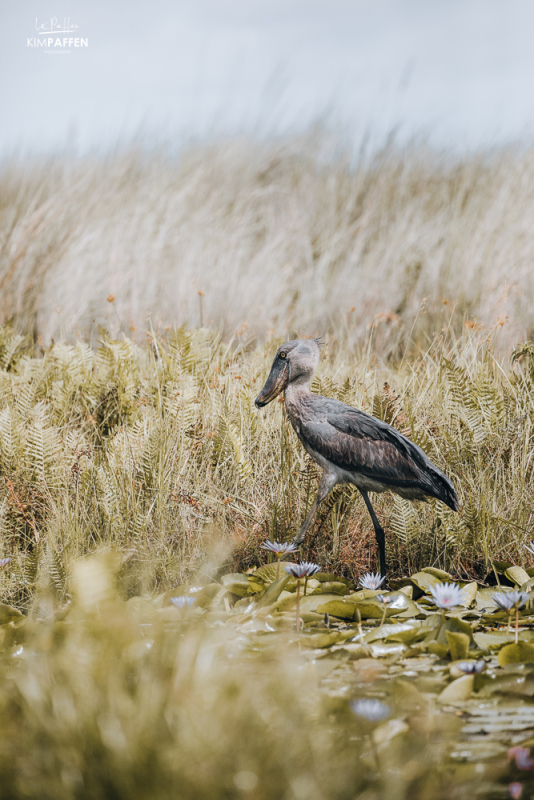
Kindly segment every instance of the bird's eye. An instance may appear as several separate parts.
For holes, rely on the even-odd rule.
[[[285,359],[286,357],[286,353],[284,352],[282,352],[278,355],[280,355],[280,358]]]

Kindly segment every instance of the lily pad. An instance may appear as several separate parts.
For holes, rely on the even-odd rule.
[[[282,592],[286,587],[290,580],[290,576],[286,573],[285,576],[280,578],[269,585],[262,597],[258,602],[258,607],[264,607],[276,602]]]
[[[467,659],[470,643],[470,639],[468,635],[462,632],[454,632],[446,629],[446,637],[452,660],[457,661],[455,660]]]
[[[504,562],[499,561],[495,561],[491,563],[493,567],[498,573],[503,574],[508,569],[514,566],[512,563],[508,561]]]
[[[363,589],[350,594],[346,596],[347,601],[354,602],[359,602],[376,596],[383,593],[379,590],[369,590]]]
[[[324,581],[315,586],[311,591],[308,589],[307,594],[313,595],[320,594],[327,594],[346,595],[350,591],[347,585],[338,581]]]
[[[381,639],[391,642],[406,644],[412,644],[425,638],[429,631],[428,627],[418,624],[418,622],[404,623],[384,625],[368,632],[365,636],[366,642],[372,642]]]
[[[240,597],[243,597],[251,593],[250,586],[247,575],[240,573],[232,573],[223,576],[221,581],[226,590]]]
[[[469,698],[473,690],[474,684],[474,675],[470,674],[471,675],[465,675],[452,681],[437,697],[438,702],[445,704],[452,704],[463,703]]]
[[[439,643],[434,640],[428,644],[426,648],[428,652],[441,658],[445,658],[449,652],[447,644]]]
[[[372,642],[376,640],[389,638],[395,635],[420,629],[420,626],[413,623],[395,623],[391,624],[384,624],[383,626],[372,629],[365,634],[365,642]]]
[[[391,719],[377,726],[373,732],[373,738],[375,745],[380,748],[387,744],[392,738],[400,734],[406,733],[409,729],[409,727],[407,723],[400,719]]]
[[[309,595],[300,597],[300,611],[319,611],[324,614],[319,608],[330,601],[343,602],[337,595]],[[276,607],[276,611],[286,611],[296,607],[296,593],[291,593],[290,595],[286,595],[277,602]]]
[[[421,570],[422,573],[426,573],[436,578],[442,582],[447,582],[452,580],[452,576],[448,572],[432,567],[426,567]]]
[[[330,632],[319,633],[306,636],[301,638],[301,644],[302,644],[308,647],[317,648],[325,648],[335,644],[343,639],[342,634],[336,631],[332,631]]]
[[[461,604],[463,607],[467,608],[471,607],[476,600],[477,596],[478,585],[476,581],[473,581],[462,586],[462,598],[463,602]]]
[[[408,597],[404,592],[400,591],[390,595],[393,599],[388,608],[398,609],[401,613],[397,616],[401,618],[410,618],[418,616],[420,614],[420,610],[410,597]]]
[[[318,572],[312,577],[316,580],[320,582],[330,582],[332,581],[344,583],[349,588],[352,582],[347,579],[331,573]]]
[[[478,589],[476,599],[476,606],[478,610],[497,608],[497,605],[493,599],[494,595],[500,592],[499,587],[495,586],[496,587]]]
[[[529,581],[529,576],[527,572],[521,567],[517,566],[513,566],[505,570],[504,575],[510,580],[514,582],[517,587],[519,587]]]
[[[377,603],[371,601],[355,603],[337,599],[320,606],[317,610],[321,613],[328,613],[336,617],[353,621],[358,619],[358,611],[362,619],[381,619],[383,615],[383,608]],[[394,616],[400,613],[400,610],[386,607],[386,617]]]
[[[447,644],[447,632],[456,633],[461,633],[467,636],[467,637],[471,643],[473,640],[473,631],[470,624],[456,617],[451,617],[444,622],[437,640],[441,643]]]
[[[499,651],[498,658],[499,665],[502,667],[508,664],[521,663],[534,663],[534,646],[524,642],[519,642],[516,644],[514,643],[506,645]]]
[[[503,646],[503,644],[510,641],[511,634],[508,634],[504,631],[500,632],[476,632],[472,635],[477,646],[482,650],[486,650],[497,649]]]
[[[325,603],[323,599],[321,604],[317,609],[319,613],[328,613],[328,614],[338,618],[350,621],[355,621],[357,618],[356,604],[352,603],[346,603],[342,600],[336,599]],[[358,604],[358,607],[365,605],[363,604]],[[378,606],[375,607],[378,612]]]
[[[425,593],[430,593],[431,588],[442,582],[440,578],[430,573],[421,571],[410,577],[410,582],[422,592]]]

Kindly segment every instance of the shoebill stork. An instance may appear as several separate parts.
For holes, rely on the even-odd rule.
[[[286,411],[293,428],[305,449],[323,470],[316,498],[294,542],[300,545],[320,504],[337,484],[351,484],[357,487],[362,495],[372,520],[378,547],[381,574],[386,576],[385,536],[369,498],[369,492],[382,492],[390,490],[404,498],[424,501],[435,497],[457,512],[459,506],[457,494],[451,482],[441,470],[435,466],[421,449],[390,425],[335,399],[330,399],[310,392],[309,383],[319,363],[320,352],[317,340],[291,340],[278,348],[267,381],[254,402],[258,408],[265,406],[283,392]]]

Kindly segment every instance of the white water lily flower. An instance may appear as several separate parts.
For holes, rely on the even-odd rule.
[[[178,596],[170,598],[170,602],[177,608],[182,609],[189,607],[195,602],[195,598],[190,596]]]
[[[370,721],[375,722],[381,721],[387,718],[390,714],[390,709],[387,705],[376,699],[363,699],[352,701],[350,704],[352,711],[358,716],[363,717]]]
[[[482,660],[466,660],[468,661],[463,661],[456,664],[459,669],[466,674],[478,674],[483,670],[485,666],[485,662]]]
[[[305,577],[309,577],[320,571],[320,567],[316,564],[309,562],[302,562],[298,564],[288,564],[284,565],[284,568],[288,574],[298,579]]]
[[[384,581],[386,576],[382,576],[378,573],[367,573],[359,579],[359,583],[361,587],[367,589],[371,590],[375,590],[379,588]]]
[[[291,542],[283,543],[264,541],[260,546],[261,549],[267,550],[273,553],[275,557],[279,559],[290,553],[294,552],[298,550],[298,546]]]
[[[502,592],[494,594],[492,598],[495,603],[503,610],[510,611],[513,609],[520,609],[526,605],[530,597],[529,593],[518,591],[512,591],[506,593]]]
[[[380,594],[382,595],[377,595],[374,599],[379,602],[386,605],[391,603],[394,602],[395,598],[389,595],[384,595]]]
[[[432,602],[439,608],[443,610],[451,609],[463,603],[463,592],[456,583],[440,583],[431,587],[430,591],[432,596]]]

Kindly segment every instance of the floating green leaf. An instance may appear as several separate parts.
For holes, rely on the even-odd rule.
[[[221,581],[226,590],[240,597],[243,597],[251,593],[251,588],[247,576],[241,572],[224,575]]]
[[[300,607],[301,611],[318,611],[318,607],[321,606],[330,601],[343,602],[337,595],[308,595],[304,597],[300,596]],[[292,593],[280,598],[276,605],[276,611],[286,611],[295,607],[296,605],[296,593]]]
[[[534,646],[521,641],[516,644],[514,643],[506,645],[499,651],[498,658],[499,665],[502,667],[509,664],[522,663],[534,663]]]
[[[432,567],[424,567],[420,572],[428,574],[434,577],[441,582],[448,582],[452,580],[452,576],[448,572]]]
[[[472,606],[472,604],[476,602],[478,586],[477,582],[474,581],[469,583],[462,586],[462,594],[463,598],[462,607],[468,608]]]
[[[301,642],[304,646],[315,648],[325,648],[337,643],[343,638],[341,633],[336,631],[327,632],[309,635],[301,638]]]
[[[470,640],[469,636],[465,633],[446,630],[446,637],[452,660],[467,659],[469,650]]]
[[[290,581],[290,576],[287,574],[270,584],[261,598],[258,602],[258,606],[259,608],[268,606],[276,602]]]
[[[506,569],[504,573],[505,577],[514,582],[517,587],[521,586],[529,581],[529,576],[527,572],[522,568],[518,566],[513,566]]]
[[[474,675],[470,674],[471,675],[465,675],[452,681],[437,697],[438,702],[445,704],[449,704],[453,705],[465,702],[470,696],[473,690],[474,684]]]
[[[307,592],[307,594],[313,595],[320,594],[328,594],[345,595],[350,591],[347,585],[338,581],[324,581]]]

